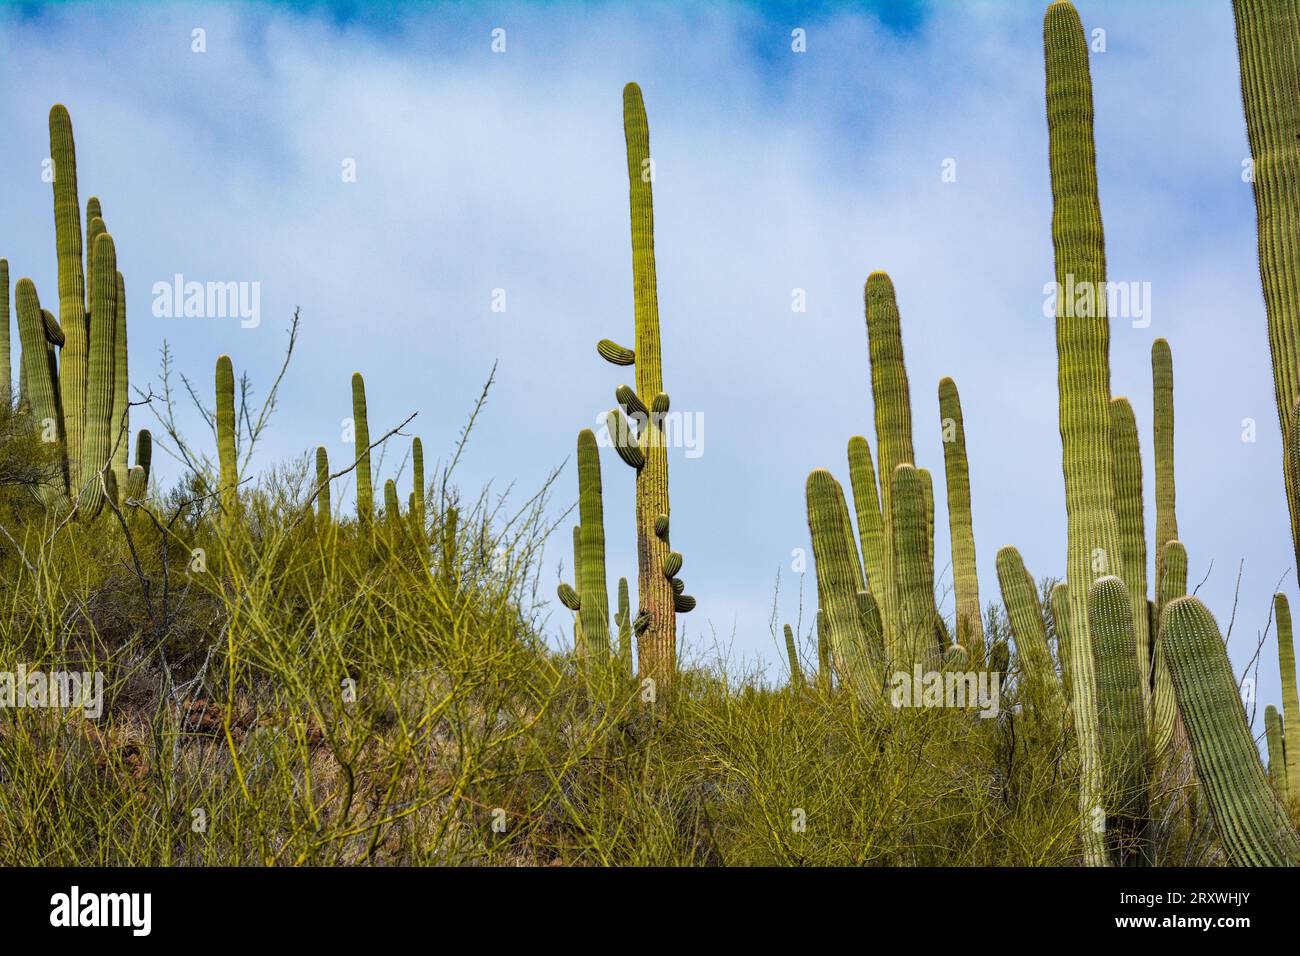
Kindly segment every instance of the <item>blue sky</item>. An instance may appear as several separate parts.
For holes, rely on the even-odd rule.
[[[700,608],[685,619],[688,645],[708,654],[716,641],[784,676],[768,624],[778,568],[780,619],[793,622],[799,607],[791,550],[808,547],[802,488],[809,469],[827,466],[845,480],[848,436],[874,435],[861,292],[870,270],[892,273],[902,314],[919,464],[943,473],[936,390],[941,375],[956,378],[965,410],[983,599],[997,597],[993,554],[1014,542],[1035,575],[1063,573],[1065,534],[1052,322],[1042,316],[1042,286],[1053,278],[1039,3],[694,5],[592,3],[531,5],[61,6],[0,12],[0,117],[7,135],[0,156],[0,239],[14,276],[32,275],[49,305],[56,271],[49,186],[40,180],[49,105],[65,102],[75,122],[82,197],[100,195],[127,283],[134,383],[154,380],[161,341],[172,344],[179,369],[206,385],[219,352],[266,384],[279,359],[291,310],[301,305],[304,336],[261,464],[324,445],[341,460],[351,371],[366,373],[373,433],[414,412],[430,459],[448,453],[494,360],[499,379],[459,480],[535,489],[626,378],[594,354],[597,339],[632,340],[632,298],[621,87],[635,79],[645,92],[656,166],[656,225],[665,376],[675,407],[704,415],[704,455],[670,455],[674,540]],[[1229,3],[1080,3],[1084,26],[1106,30],[1106,51],[1092,54],[1101,194],[1111,280],[1152,283],[1152,324],[1114,323],[1111,388],[1133,400],[1145,453],[1148,527],[1152,523],[1150,351],[1154,336],[1169,338],[1175,361],[1179,524],[1202,595],[1226,627],[1239,561],[1245,561],[1230,651],[1240,668],[1251,655],[1277,581],[1295,598],[1249,186],[1240,177],[1246,145]],[[151,316],[151,287],[179,272],[196,281],[260,281],[262,324]],[[631,475],[612,453],[604,457],[611,582],[634,573]],[[1272,637],[1263,650],[1260,703],[1279,701]],[[937,558],[947,566],[947,516],[938,482]],[[547,552],[547,582],[568,555],[567,531]],[[808,312],[791,312],[792,289],[806,289]],[[491,30],[506,29],[506,53],[491,53]],[[807,53],[790,51],[793,28],[806,30]],[[490,311],[494,288],[507,290],[507,312]],[[207,53],[191,52],[193,29],[205,30]],[[1244,418],[1258,422],[1257,442],[1242,442]],[[356,160],[357,182],[342,182],[343,160]],[[956,182],[941,180],[944,160],[956,160]],[[561,490],[577,497],[571,468]]]

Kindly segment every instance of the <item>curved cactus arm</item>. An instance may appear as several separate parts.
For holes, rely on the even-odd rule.
[[[1037,588],[1017,549],[1012,546],[1005,546],[997,552],[996,568],[1004,603],[1015,641],[1018,658],[1025,678],[1026,695],[1032,708],[1046,719],[1055,721],[1064,709],[1064,696],[1048,644],[1045,623]]]
[[[1144,675],[1139,665],[1133,621],[1133,603],[1121,577],[1107,576],[1094,581],[1089,594],[1090,630],[1097,681],[1099,730],[1102,749],[1104,807],[1111,822],[1107,830],[1117,865],[1152,864],[1152,848],[1149,837],[1151,752],[1147,730],[1147,701],[1144,688]]]
[[[562,604],[570,610],[577,612],[581,610],[581,600],[576,590],[570,585],[566,583],[561,583],[557,589],[557,595]]]
[[[972,516],[969,469],[960,396],[955,382],[950,376],[940,380],[938,390],[945,464],[945,479],[950,529],[957,640],[977,663],[983,662],[983,632]]]
[[[602,339],[597,345],[597,353],[607,361],[617,366],[631,366],[635,364],[635,352],[608,339]]]
[[[1300,795],[1300,697],[1297,693],[1297,687],[1292,620],[1288,600],[1284,594],[1278,593],[1274,599],[1283,708],[1281,726],[1285,730],[1284,739],[1285,752],[1292,756],[1286,761],[1287,773],[1286,783],[1288,792]]]
[[[1207,796],[1218,832],[1232,863],[1239,866],[1292,866],[1300,864],[1300,840],[1270,786],[1246,718],[1222,635],[1212,615],[1195,596],[1185,596],[1169,601],[1162,614],[1160,639],[1165,648],[1181,717],[1187,734],[1202,792]]]
[[[616,400],[626,409],[628,416],[639,417],[642,421],[649,416],[650,410],[631,387],[625,384],[617,387],[615,394]]]
[[[871,708],[879,703],[883,681],[883,649],[870,643],[863,621],[858,595],[861,590],[862,573],[848,513],[841,487],[828,471],[820,469],[810,473],[806,486],[807,512],[820,607],[836,669],[843,684],[852,688],[856,698]]]
[[[221,508],[229,526],[237,519],[239,508],[238,469],[234,391],[235,386],[232,361],[228,355],[221,355],[216,362],[216,426],[220,475]]]
[[[356,504],[359,524],[364,528],[370,526],[374,516],[374,503],[366,396],[364,380],[360,372],[354,372],[351,382],[356,466]]]
[[[1268,768],[1269,777],[1278,796],[1285,803],[1289,799],[1288,766],[1284,736],[1285,730],[1282,716],[1272,704],[1266,706],[1265,717],[1267,750],[1269,759]]]
[[[634,433],[630,423],[620,408],[614,408],[607,413],[605,422],[616,451],[622,460],[631,467],[639,471],[645,467],[646,456],[638,438]]]

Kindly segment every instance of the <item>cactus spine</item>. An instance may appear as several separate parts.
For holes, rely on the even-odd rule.
[[[1112,502],[1112,469],[1109,436],[1109,331],[1104,294],[1106,275],[1103,231],[1097,192],[1093,130],[1093,107],[1087,45],[1081,22],[1072,4],[1059,0],[1049,7],[1044,22],[1049,161],[1053,196],[1052,230],[1058,293],[1056,315],[1060,423],[1068,523],[1067,576],[1070,604],[1072,702],[1081,768],[1080,807],[1085,820],[1100,803],[1100,757],[1092,648],[1088,635],[1088,592],[1093,580],[1106,574],[1119,555],[1118,530]],[[1098,835],[1085,823],[1082,834],[1087,862],[1098,865],[1105,861]],[[1064,292],[1081,289],[1081,304]]]
[[[899,313],[892,281],[886,273],[877,271],[869,276],[864,288],[864,299],[876,432],[882,520],[884,529],[882,600],[880,604],[887,640],[897,641],[897,563],[893,511],[893,481],[896,468],[901,464],[914,464],[909,389],[903,353]],[[901,648],[891,643],[887,649],[891,658],[909,663]]]
[[[234,377],[232,361],[228,355],[221,355],[216,362],[216,426],[220,473],[220,494],[222,510],[227,522],[227,527],[231,527],[238,514],[238,467],[236,443],[236,423],[234,399]]]
[[[356,471],[357,476],[356,491],[358,522],[363,527],[367,527],[371,524],[374,514],[374,503],[370,454],[370,448],[364,379],[359,372],[354,372],[352,379],[352,394]]]
[[[1140,668],[1134,631],[1133,602],[1121,577],[1107,576],[1094,581],[1089,594],[1090,630],[1096,673],[1105,803],[1111,822],[1107,828],[1115,861],[1118,865],[1152,865],[1152,850],[1147,831],[1150,814],[1150,757],[1144,668]]]
[[[1297,692],[1296,670],[1292,623],[1288,600],[1284,594],[1278,593],[1274,597],[1275,613],[1277,623],[1279,667],[1281,678],[1283,709],[1282,718],[1279,725],[1284,732],[1283,740],[1286,753],[1290,755],[1285,764],[1287,770],[1286,783],[1287,792],[1300,794],[1300,697]]]
[[[1212,615],[1195,596],[1185,596],[1169,601],[1161,616],[1161,641],[1165,648],[1182,721],[1186,729],[1202,791],[1207,797],[1221,839],[1234,866],[1291,866],[1300,864],[1300,841],[1270,786],[1249,728],[1221,633]]]
[[[972,517],[968,462],[964,430],[964,422],[958,389],[952,377],[944,377],[939,384],[939,401],[945,464],[945,478],[950,528],[956,622],[956,642],[968,650],[970,657],[977,665],[983,661],[983,634]]]
[[[1116,397],[1110,404],[1114,503],[1120,538],[1120,576],[1123,580],[1132,606],[1136,659],[1141,677],[1140,682],[1145,706],[1149,706],[1152,647],[1147,606],[1146,552],[1142,489],[1142,476],[1139,439],[1132,407],[1126,398]]]

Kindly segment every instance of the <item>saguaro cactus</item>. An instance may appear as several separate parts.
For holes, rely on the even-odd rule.
[[[789,624],[785,624],[783,629],[790,674],[790,686],[798,691],[803,688],[803,676],[793,631]]]
[[[1005,546],[997,552],[996,568],[1004,604],[1011,627],[1021,668],[1025,678],[1026,696],[1033,710],[1046,721],[1055,722],[1064,712],[1065,700],[1048,643],[1043,613],[1037,588],[1017,549],[1012,546]]]
[[[1276,792],[1284,802],[1288,799],[1289,792],[1288,779],[1288,767],[1284,737],[1284,723],[1281,715],[1271,703],[1265,710],[1266,741],[1269,760],[1268,773]]]
[[[950,530],[956,622],[956,642],[967,649],[971,659],[978,664],[983,661],[983,634],[972,520],[969,474],[962,409],[956,384],[952,378],[946,377],[939,382],[939,401],[945,462],[945,474]]]
[[[934,667],[940,659],[940,647],[937,639],[932,566],[928,550],[924,479],[919,470],[908,464],[901,464],[894,469],[891,495],[892,539],[895,555],[897,591],[897,643],[892,659],[910,666],[918,663],[925,667]]]
[[[356,493],[358,520],[361,526],[366,527],[371,524],[374,514],[374,507],[369,434],[364,380],[359,372],[354,372],[352,379],[352,394],[356,471]]]
[[[425,531],[426,514],[425,509],[425,481],[424,460],[422,444],[420,437],[414,437],[412,444],[413,480],[413,503],[411,517],[412,523],[422,542]]]
[[[1117,865],[1151,865],[1152,848],[1148,835],[1150,812],[1150,755],[1144,673],[1139,666],[1134,630],[1132,600],[1121,578],[1111,575],[1094,581],[1089,595],[1090,629],[1097,679],[1099,725],[1102,753],[1105,807],[1110,821],[1107,830]]]
[[[621,673],[628,676],[634,676],[632,636],[632,626],[628,582],[626,578],[620,576],[618,586],[618,608],[615,619],[618,629],[618,654]]]
[[[1211,614],[1195,596],[1185,596],[1169,602],[1162,613],[1160,638],[1166,649],[1180,714],[1187,733],[1202,791],[1207,796],[1216,827],[1233,865],[1241,866],[1292,866],[1300,864],[1300,841],[1270,786],[1245,717],[1238,689],[1219,628]]]
[[[641,674],[652,678],[662,687],[668,687],[676,670],[676,613],[690,611],[696,600],[674,590],[674,576],[665,572],[670,553],[668,534],[669,501],[667,452],[662,417],[668,412],[669,400],[663,386],[655,261],[652,183],[654,169],[649,146],[648,125],[641,89],[634,83],[628,83],[623,90],[624,125],[627,153],[635,309],[635,350],[602,339],[597,353],[615,365],[635,365],[636,389],[622,386],[615,392],[620,404],[638,419],[637,442],[629,443],[629,431],[620,411],[608,422],[621,458],[636,469],[636,507],[639,611],[634,624],[638,634],[638,661]]]
[[[864,297],[876,432],[883,528],[883,586],[879,593],[883,598],[880,604],[886,634],[897,633],[897,560],[892,513],[893,477],[899,464],[915,464],[911,425],[910,396],[902,345],[900,317],[892,281],[886,273],[877,271],[870,274],[864,288]]]
[[[1285,448],[1295,428],[1296,404],[1300,397],[1300,250],[1295,241],[1295,224],[1300,218],[1300,114],[1295,93],[1300,87],[1300,59],[1297,55],[1296,38],[1300,31],[1300,7],[1292,0],[1233,0],[1244,112],[1253,166],[1253,187],[1257,218],[1259,268],[1266,311],[1277,411]],[[1287,481],[1288,508],[1294,540],[1300,544],[1300,507],[1293,481]]]
[[[1153,754],[1157,756],[1164,753],[1174,738],[1177,712],[1175,694],[1168,667],[1167,653],[1163,646],[1163,637],[1158,633],[1153,668],[1151,705],[1152,709],[1151,732]],[[1186,550],[1181,542],[1174,540],[1166,543],[1162,558],[1161,579],[1162,592],[1157,603],[1158,608],[1179,597],[1186,595],[1188,564]],[[1164,619],[1162,613],[1157,610],[1157,623]]]
[[[113,384],[113,397],[109,431],[113,449],[112,466],[120,488],[128,488],[130,471],[129,462],[130,441],[129,422],[129,376],[127,342],[127,325],[125,283],[121,271],[115,273],[115,298],[116,310],[113,328],[114,357],[112,378]]]
[[[854,436],[848,442],[848,457],[851,486],[856,513],[867,588],[882,606],[885,595],[885,579],[884,530],[876,476],[869,445],[863,436]]]
[[[1287,772],[1286,784],[1288,792],[1300,795],[1300,696],[1297,692],[1296,668],[1293,638],[1292,620],[1288,600],[1284,594],[1278,593],[1274,599],[1283,705],[1283,719],[1280,725],[1284,731],[1285,752],[1289,755],[1286,762]]]
[[[1116,397],[1110,403],[1114,502],[1120,538],[1119,573],[1123,580],[1132,605],[1136,658],[1141,676],[1141,685],[1144,703],[1149,701],[1152,648],[1147,607],[1146,547],[1143,508],[1141,459],[1138,433],[1132,408],[1126,398]]]
[[[10,401],[12,390],[11,345],[10,290],[9,269],[8,260],[0,257],[0,316],[3,326],[0,330],[0,379],[0,400]]]
[[[577,444],[580,526],[581,532],[580,611],[584,652],[589,659],[597,661],[607,660],[610,653],[609,617],[605,557],[605,539],[603,517],[603,499],[598,447],[594,433],[588,428],[579,433]]]
[[[232,361],[228,355],[221,355],[216,362],[216,426],[220,474],[220,495],[223,514],[229,527],[237,517],[239,508],[238,467],[236,440],[236,423],[234,399],[234,377]]]
[[[81,488],[72,489],[79,494],[79,506],[90,518],[97,514],[104,504],[100,475],[106,468],[111,468],[114,455],[112,414],[114,397],[113,379],[115,359],[114,330],[117,318],[117,277],[115,249],[111,235],[101,231],[94,242],[91,298],[92,306],[89,319],[89,358],[86,382],[82,441]]]
[[[1060,424],[1068,522],[1067,574],[1070,602],[1072,704],[1080,758],[1080,806],[1085,818],[1099,804],[1101,787],[1094,668],[1088,630],[1088,594],[1092,581],[1117,569],[1120,554],[1117,523],[1112,502],[1112,467],[1110,447],[1109,330],[1104,292],[1106,279],[1104,240],[1096,182],[1092,97],[1087,45],[1080,19],[1071,3],[1058,0],[1049,7],[1044,22],[1049,161],[1053,196],[1052,229],[1057,287],[1056,324]],[[1086,823],[1082,835],[1087,862],[1100,865],[1105,859],[1098,836]],[[1081,290],[1081,296],[1068,295],[1065,290]]]
[[[328,528],[332,520],[331,496],[329,481],[330,472],[327,449],[323,446],[316,449],[315,460],[317,495],[317,520],[321,529]]]
[[[64,105],[57,104],[51,109],[49,117],[59,294],[59,323],[65,336],[58,378],[65,427],[70,486],[75,492],[83,486],[82,468],[86,410],[89,349],[89,336],[81,227],[74,140],[70,117]]]
[[[1158,337],[1152,344],[1151,358],[1153,385],[1153,423],[1155,458],[1155,499],[1156,503],[1155,564],[1156,572],[1155,595],[1158,614],[1163,605],[1164,591],[1162,581],[1165,548],[1168,542],[1178,539],[1174,461],[1174,424],[1172,356],[1168,341]]]

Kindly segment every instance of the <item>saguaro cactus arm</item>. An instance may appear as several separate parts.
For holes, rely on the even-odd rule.
[[[352,395],[354,436],[356,464],[356,496],[358,520],[361,525],[368,526],[373,521],[374,505],[367,409],[364,380],[359,372],[354,372],[352,379]]]
[[[1065,704],[1061,686],[1048,644],[1044,618],[1036,586],[1017,549],[1012,546],[1005,546],[997,552],[996,568],[1003,600],[1011,626],[1018,657],[1024,677],[1028,701],[1035,711],[1047,720],[1055,721],[1062,714]]]
[[[956,383],[951,377],[945,377],[940,381],[938,390],[945,463],[945,479],[949,516],[956,622],[957,643],[965,647],[973,660],[980,664],[984,657],[982,622],[972,518],[969,472],[962,408]]]

